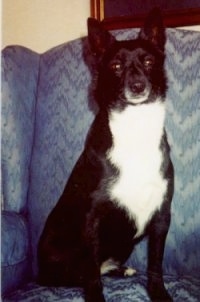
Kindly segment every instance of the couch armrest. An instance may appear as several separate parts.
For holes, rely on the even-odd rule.
[[[1,154],[2,162],[2,191],[3,195],[4,209],[10,211],[23,212],[27,205],[27,196],[29,187],[30,173],[30,168],[35,126],[35,110],[37,95],[37,88],[40,56],[36,53],[26,48],[19,46],[11,46],[5,48],[2,52],[2,123],[2,150]]]
[[[1,254],[2,276],[2,293],[4,294],[20,286],[25,281],[29,278],[29,274],[30,270],[28,263],[29,253],[29,237],[27,225],[25,220],[22,216],[14,212],[2,211],[2,225]]]

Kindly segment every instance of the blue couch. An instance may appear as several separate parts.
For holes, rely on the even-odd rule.
[[[2,184],[2,257],[2,301],[84,301],[82,288],[68,288],[40,287],[35,281],[37,270],[36,252],[38,239],[48,214],[56,203],[75,163],[83,148],[85,139],[96,110],[91,93],[92,65],[87,47],[87,38],[82,38],[56,47],[41,55],[21,46],[11,46],[4,49],[2,55]],[[166,127],[171,148],[171,155],[175,170],[175,190],[172,208],[172,221],[166,244],[163,268],[166,286],[175,301],[200,302],[200,33],[167,28],[166,67],[169,80],[169,87],[167,95],[167,110]],[[126,279],[103,277],[104,291],[107,302],[149,301],[146,291],[146,239],[137,246],[127,262],[137,269],[137,275]],[[136,36],[136,30],[120,30],[112,32],[120,39],[128,39]]]

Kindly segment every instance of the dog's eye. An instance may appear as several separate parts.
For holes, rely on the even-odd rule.
[[[111,63],[110,68],[112,70],[115,72],[120,71],[122,67],[121,63],[117,61],[118,62],[115,62]]]
[[[144,60],[144,67],[147,69],[151,69],[153,67],[154,63],[154,58],[152,57],[146,57]]]

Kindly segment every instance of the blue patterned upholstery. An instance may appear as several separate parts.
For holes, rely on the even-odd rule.
[[[32,151],[34,132],[35,112],[35,108],[37,93],[37,83],[39,68],[39,55],[28,50],[22,47],[9,47],[3,52],[2,59],[2,88],[3,92],[2,111],[2,170],[3,178],[2,177],[3,186],[2,184],[4,203],[4,209],[19,212],[24,211],[27,205],[27,196],[29,187],[29,183],[30,173],[29,175],[30,162]]]
[[[1,122],[2,128],[2,149],[1,158],[2,180],[3,211],[2,216],[2,241],[1,256],[2,266],[1,270],[2,274],[2,291],[11,291],[28,279],[30,268],[28,256],[30,251],[30,247],[29,232],[25,214],[27,213],[27,198],[29,189],[30,171],[35,123],[35,111],[37,92],[37,85],[39,69],[39,55],[22,47],[9,47],[2,53],[2,118]]]
[[[28,262],[33,264],[33,277],[32,282],[11,293],[11,287],[5,287],[5,301],[83,301],[82,289],[52,288],[40,287],[34,281],[34,277],[37,272],[36,257],[37,242],[47,216],[58,199],[77,159],[83,149],[86,136],[94,115],[95,108],[92,104],[91,85],[90,59],[88,55],[86,39],[79,39],[51,49],[40,56],[26,49],[19,47],[9,47],[3,51],[3,64],[2,145],[2,181],[4,204],[5,209],[22,215],[29,231],[32,259]],[[200,119],[200,33],[173,29],[167,29],[166,68],[169,80],[169,87],[167,95],[167,110],[166,127],[171,149],[172,158],[175,169],[175,190],[172,209],[172,221],[167,240],[164,261],[164,269],[166,284],[175,301],[200,301],[200,238],[199,234],[200,226],[200,137],[199,133]],[[132,254],[128,262],[138,270],[138,274],[134,278],[121,279],[103,278],[105,294],[107,301],[134,301],[149,301],[145,290],[146,278],[145,274],[146,266],[146,241],[143,241]],[[128,39],[136,36],[138,30],[120,30],[112,32],[120,39]],[[12,240],[7,249],[14,248],[16,243],[10,234],[5,222],[2,226],[2,237],[5,232],[6,238]],[[17,247],[23,243],[19,238]],[[2,251],[6,254],[6,246]],[[29,253],[25,251],[27,258]],[[29,236],[22,233],[24,237]]]
[[[2,217],[2,226],[1,251],[1,265],[2,281],[1,285],[2,291],[12,291],[22,284],[28,279],[30,274],[29,257],[29,237],[27,224],[23,216],[16,213],[12,211],[4,211]]]
[[[135,277],[121,279],[117,278],[103,277],[104,293],[106,297],[106,301],[111,302],[131,302],[135,301],[142,302],[151,302],[147,295],[146,288],[147,279],[144,275],[139,274]],[[83,290],[79,288],[67,288],[43,287],[39,286],[34,283],[29,283],[24,288],[12,293],[5,298],[4,302],[18,301],[23,302],[31,301],[44,302],[51,302],[55,301],[64,302],[84,302],[83,295]],[[199,280],[193,279],[184,278],[178,279],[172,276],[165,276],[165,281],[166,287],[176,302],[181,302],[185,301],[190,302],[199,302],[200,297],[199,290],[200,284]]]

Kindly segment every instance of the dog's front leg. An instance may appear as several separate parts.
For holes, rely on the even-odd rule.
[[[89,263],[88,263],[90,267],[87,266],[87,270],[85,276],[85,284],[84,288],[85,294],[85,301],[88,302],[105,302],[104,296],[103,293],[103,289],[100,277],[100,274],[99,269],[97,273],[97,267],[95,270],[94,263],[91,261],[90,265]]]
[[[85,238],[84,243],[85,241],[84,264],[83,271],[84,277],[84,281],[85,301],[88,302],[105,302],[105,299],[103,293],[103,288],[101,280],[99,257],[99,247],[98,228],[99,224],[98,219],[91,216],[88,219],[86,227],[86,231]]]
[[[170,214],[163,213],[163,214],[160,213],[155,216],[155,218],[150,227],[149,238],[148,261],[148,292],[150,297],[153,302],[158,302],[163,301],[168,302],[173,301],[165,288],[163,279],[162,266],[163,257],[166,238],[169,227],[170,221]]]

